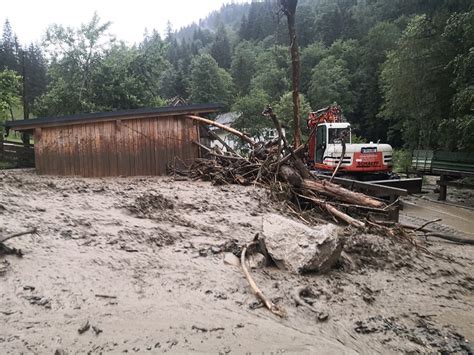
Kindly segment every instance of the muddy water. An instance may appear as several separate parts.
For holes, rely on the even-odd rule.
[[[404,209],[401,215],[413,216],[430,221],[439,218],[443,219],[438,223],[447,226],[468,236],[474,237],[474,210],[460,207],[433,202],[419,198],[411,198],[407,201],[404,201]]]
[[[256,281],[267,296],[287,310],[287,319],[275,317],[259,304],[251,292],[240,268],[224,264],[224,253],[236,251],[262,229],[263,218],[274,213],[287,213],[283,207],[269,199],[267,192],[253,187],[215,186],[202,182],[155,178],[82,179],[37,176],[31,171],[0,172],[0,235],[8,235],[35,226],[39,228],[38,236],[26,236],[8,241],[9,246],[23,249],[24,257],[0,256],[0,354],[38,353],[51,354],[58,350],[74,353],[257,353],[348,353],[467,353],[474,334],[472,308],[474,271],[473,248],[435,241],[425,244],[432,254],[426,254],[388,236],[347,230],[343,262],[327,274],[296,276],[274,268],[251,270]],[[292,294],[301,286],[310,286],[314,292],[313,306],[329,314],[329,320],[320,323],[314,314],[296,306]]]

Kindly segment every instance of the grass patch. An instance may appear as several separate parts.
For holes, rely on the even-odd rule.
[[[3,161],[0,160],[0,170],[9,169],[15,168],[15,165],[9,162]]]

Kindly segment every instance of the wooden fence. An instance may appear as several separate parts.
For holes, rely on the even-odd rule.
[[[26,147],[22,144],[15,142],[11,142],[0,139],[0,162],[2,167],[2,165],[13,168],[27,168],[34,167],[34,147]]]

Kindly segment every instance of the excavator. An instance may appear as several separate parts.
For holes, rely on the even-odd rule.
[[[306,162],[311,169],[321,174],[336,174],[358,180],[380,180],[393,178],[392,167],[392,147],[388,144],[372,143],[352,143],[352,138],[351,125],[344,119],[341,108],[336,103],[327,107],[314,112],[310,112],[308,118],[307,122],[310,132]]]

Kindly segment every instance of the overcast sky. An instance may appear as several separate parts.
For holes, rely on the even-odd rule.
[[[233,2],[248,2],[248,0],[123,0],[3,0],[0,9],[0,19],[2,28],[6,18],[8,18],[21,43],[25,44],[34,41],[40,41],[48,25],[55,23],[74,27],[89,21],[95,10],[103,21],[112,21],[110,32],[116,35],[117,39],[124,40],[130,43],[139,42],[142,38],[146,27],[150,32],[154,27],[163,35],[168,19],[172,24],[174,29],[178,29],[193,22],[197,22],[213,10],[218,10],[223,4]]]

